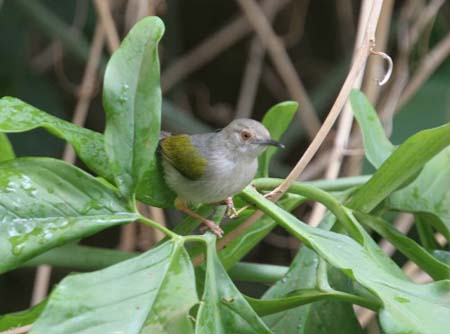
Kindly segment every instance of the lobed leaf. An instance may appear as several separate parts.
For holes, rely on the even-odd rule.
[[[103,102],[107,117],[105,133],[105,147],[116,183],[122,193],[129,199],[133,198],[138,185],[142,180],[144,175],[153,159],[159,140],[161,116],[161,96],[158,51],[158,43],[164,32],[164,23],[157,17],[146,17],[137,23],[130,31],[109,61],[105,72],[103,92]]]
[[[193,326],[189,316],[189,309],[198,302],[196,291],[193,267],[180,239],[175,241],[171,240],[139,256],[96,272],[68,276],[57,286],[50,296],[46,307],[41,315],[33,325],[30,334],[64,333],[91,334],[117,333],[136,334],[166,334],[193,333]]]
[[[0,256],[2,260],[0,264],[0,273],[16,267],[28,259],[52,248],[97,232],[108,227],[135,220],[137,216],[119,196],[117,192],[81,170],[62,161],[48,158],[22,158],[0,163]]]

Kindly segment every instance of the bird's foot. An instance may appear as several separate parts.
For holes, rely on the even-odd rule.
[[[201,221],[204,225],[200,230],[202,233],[209,229],[211,232],[215,234],[218,238],[222,238],[224,234],[224,232],[220,227],[219,225],[212,221],[207,219],[205,219]]]
[[[239,214],[234,205],[232,197],[229,197],[224,200],[227,207],[226,214],[227,217],[231,219],[232,219],[236,218]]]

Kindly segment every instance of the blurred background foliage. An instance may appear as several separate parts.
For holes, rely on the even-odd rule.
[[[110,0],[109,4],[113,15],[113,22],[121,39],[141,16],[159,15],[167,26],[160,50],[162,84],[165,101],[163,107],[163,130],[194,133],[222,127],[237,116],[261,119],[266,110],[279,101],[293,99],[282,78],[235,1],[223,0],[210,1],[204,0]],[[94,1],[84,0],[5,0],[0,2],[0,96],[15,96],[58,117],[71,120],[81,95],[89,94],[91,98],[84,126],[97,131],[103,131],[105,118],[101,100],[102,73],[110,52],[106,42],[102,52],[95,81],[89,92],[81,92],[80,86],[99,18]],[[379,90],[375,81],[383,76],[382,62],[372,66],[363,83],[363,88],[384,118],[387,132],[392,132],[391,139],[396,145],[419,130],[440,125],[450,120],[450,34],[450,5],[448,1],[403,0],[386,2],[382,21],[384,36],[376,49],[383,49],[394,59],[394,73],[389,83]],[[289,0],[264,0],[264,4],[272,23],[308,93],[318,117],[323,119],[331,107],[346,75],[351,61],[361,1]],[[35,269],[25,268],[0,276],[0,313],[27,308],[32,290]],[[8,135],[18,156],[62,156],[65,143],[40,129],[29,132]],[[250,261],[289,265],[299,246],[281,230],[277,229],[246,257]],[[281,177],[286,175],[308,145],[307,126],[297,119],[283,140],[288,148],[276,155],[270,175]],[[132,230],[131,245],[123,246],[124,238],[130,238],[130,232],[116,227],[85,240],[85,244],[132,250],[148,249],[155,240],[148,240],[149,229]],[[326,153],[333,145],[333,132],[321,152],[303,175],[303,179],[319,179],[324,175],[328,162]],[[341,176],[372,172],[360,155],[347,156]],[[405,94],[405,88],[431,62],[436,65],[409,94]],[[428,58],[433,49],[443,44],[439,61]],[[55,283],[68,272],[59,268],[51,278]],[[171,226],[180,218],[169,210],[166,221]],[[356,153],[361,145],[357,138],[348,144]],[[297,213],[304,218],[310,211],[310,206],[303,206]],[[249,77],[254,79],[245,86]]]

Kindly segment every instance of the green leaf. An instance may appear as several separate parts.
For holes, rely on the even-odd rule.
[[[355,193],[348,206],[362,212],[368,213],[392,193],[417,174],[424,165],[437,154],[445,148],[450,145],[450,124],[432,129],[422,131],[412,136],[401,145],[392,154],[380,167],[370,180],[366,183]]]
[[[62,120],[36,108],[18,99],[9,97],[3,97],[0,101],[0,132],[22,132],[31,130],[38,127],[42,127],[54,135],[72,144],[79,158],[94,172],[110,181],[114,181],[106,154],[105,149],[104,138],[102,134],[75,125],[69,122]],[[142,181],[138,184],[137,199],[147,204],[159,207],[172,207],[175,196],[165,183],[159,155],[155,155],[156,159],[152,160],[144,174]]]
[[[330,291],[320,291],[317,287],[319,258],[316,253],[306,247],[302,247],[292,262],[287,274],[266,292],[259,304],[272,300],[283,297],[292,292],[298,290],[302,290],[302,294],[285,298],[285,302],[291,302],[290,309],[271,315],[265,316],[263,319],[268,326],[277,334],[292,333],[304,334],[337,333],[347,334],[356,333],[361,333],[361,329],[353,313],[351,305],[340,301],[324,300],[317,302],[313,301],[330,297]],[[275,302],[275,306],[281,309],[283,303],[279,300]],[[252,303],[256,311],[260,312],[262,310]],[[269,305],[260,305],[265,307],[266,312]],[[307,305],[299,306],[303,303],[311,303]]]
[[[26,310],[7,314],[0,316],[0,331],[4,331],[13,329],[18,327],[22,327],[31,324],[36,320],[43,310],[46,304],[46,300]]]
[[[227,270],[232,267],[238,262],[247,254],[262,240],[270,233],[277,224],[273,219],[267,216],[263,216],[250,226],[251,227],[243,233],[234,239],[219,253],[219,257],[223,265]],[[277,202],[279,206],[288,211],[291,211],[302,203],[306,201],[306,198],[293,194],[287,194],[281,200]],[[255,210],[249,210],[242,214],[224,227],[225,234],[233,229],[244,223]]]
[[[215,334],[224,333],[236,333],[257,334],[272,333],[264,324],[229,278],[217,255],[215,247],[215,238],[209,234],[209,240],[207,248],[207,259],[206,276],[203,295],[197,316],[195,334],[213,333]]]
[[[0,134],[0,162],[10,160],[15,158],[15,154],[11,144],[8,138],[5,134],[1,133]]]
[[[267,111],[262,121],[265,127],[269,130],[272,139],[279,140],[284,133],[287,129],[291,122],[298,108],[298,103],[291,101],[287,101],[285,102],[279,103],[274,106]],[[270,161],[272,157],[275,153],[277,149],[273,147],[269,147],[259,158],[259,164],[258,168],[257,177],[267,177],[269,173],[269,167]]]
[[[389,197],[388,204],[389,207],[396,210],[412,212],[424,212],[434,214],[439,220],[442,227],[436,226],[449,241],[450,239],[450,145],[428,162],[415,180],[407,186],[395,192]]]
[[[158,43],[164,32],[164,23],[157,17],[146,17],[137,23],[130,31],[109,61],[105,72],[103,92],[103,102],[107,117],[105,133],[105,144],[106,150],[116,182],[121,192],[128,198],[132,198],[138,185],[152,160],[159,141],[161,112],[161,96],[158,51]]]
[[[395,148],[386,136],[384,129],[379,119],[375,110],[364,94],[358,90],[352,90],[350,97],[353,112],[362,132],[366,157],[373,166],[377,168],[392,154]]]
[[[73,166],[58,160],[47,158],[22,158],[0,163],[0,259],[0,272],[4,272],[17,266],[26,260],[49,249],[94,233],[111,226],[135,220],[137,216],[118,195],[115,191],[81,170]]]
[[[410,333],[432,334],[445,332],[450,327],[450,281],[446,280],[427,284],[416,284],[410,281],[394,263],[378,247],[354,219],[355,227],[359,229],[364,237],[362,245],[347,236],[308,226],[263,197],[249,186],[242,193],[246,198],[254,203],[263,211],[274,219],[286,229],[312,249],[333,266],[341,270],[380,299],[383,305],[379,313],[381,324],[385,332],[389,334]]]
[[[85,274],[72,275],[64,279],[51,294],[47,305],[43,313],[33,325],[30,334],[64,333],[76,333],[103,334],[107,333],[148,334],[166,334],[193,333],[193,327],[189,317],[189,310],[198,300],[196,291],[193,267],[181,240],[169,241],[139,256],[99,271]]]
[[[13,133],[28,131],[40,127],[44,128],[55,136],[71,143],[78,156],[92,170],[98,174],[108,179],[112,179],[104,147],[103,136],[99,133],[80,127],[60,119],[38,109],[18,99],[10,97],[4,97],[0,99],[0,131]]]
[[[170,208],[174,206],[174,202],[176,195],[167,185],[164,179],[163,169],[161,165],[161,161],[162,157],[158,154],[156,154],[154,159],[150,163],[142,178],[138,186],[136,195],[138,200],[150,205],[163,208]]]
[[[392,244],[400,251],[436,280],[443,279],[450,279],[450,267],[437,259],[431,254],[424,249],[412,239],[409,238],[400,232],[389,223],[380,218],[361,213],[355,212],[354,214],[358,221],[367,226],[375,231]]]

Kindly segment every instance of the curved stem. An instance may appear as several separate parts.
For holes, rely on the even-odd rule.
[[[328,193],[320,189],[313,186],[297,182],[293,182],[290,186],[287,191],[291,193],[297,194],[321,203],[330,210],[343,225],[348,233],[357,240],[361,240],[360,230],[358,230],[340,202],[334,197]],[[266,178],[264,179],[258,179],[254,180],[253,185],[259,190],[271,190],[279,185],[283,180]]]
[[[353,304],[359,305],[372,310],[377,311],[382,306],[378,300],[368,298],[348,293],[335,290],[331,290],[323,291],[315,289],[304,289],[292,293],[285,297],[272,299],[256,299],[246,296],[247,300],[255,311],[262,316],[275,313],[313,302],[326,299],[329,300],[335,300],[344,301]]]
[[[161,225],[154,221],[146,217],[139,214],[139,216],[138,221],[139,221],[152,227],[160,231],[169,237],[172,238],[180,237],[179,235],[175,233]]]

